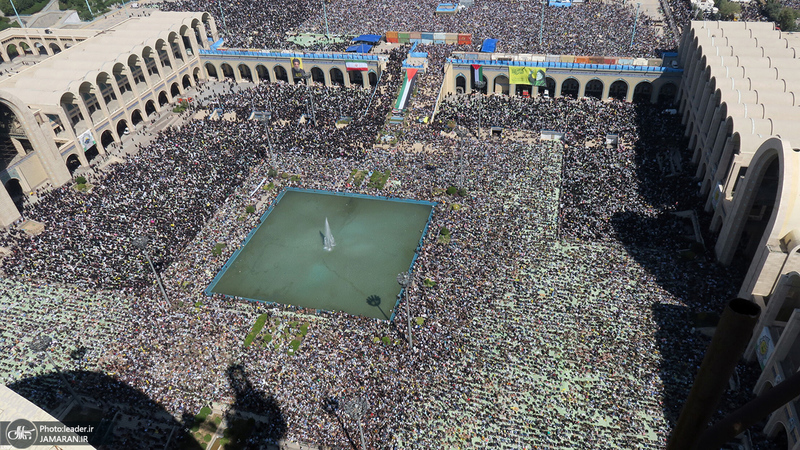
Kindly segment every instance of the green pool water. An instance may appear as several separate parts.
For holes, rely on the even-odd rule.
[[[206,291],[249,299],[347,313],[388,320],[392,315],[400,289],[397,280],[397,274],[408,270],[433,208],[433,203],[338,194],[294,189],[284,191],[271,210],[266,213],[256,230],[219,273]],[[326,217],[336,244],[332,251],[323,250],[323,236]]]

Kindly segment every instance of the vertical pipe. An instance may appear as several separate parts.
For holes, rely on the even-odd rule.
[[[541,9],[542,7],[541,14],[540,24],[539,35],[539,50],[540,52],[545,53],[544,52],[542,48],[543,36],[544,16],[545,6],[545,1],[547,0],[542,0],[541,3]]]
[[[13,2],[13,0],[10,0],[10,2],[15,13],[16,17],[22,28],[26,28],[25,24],[22,22],[17,11],[15,6]]]
[[[725,309],[697,374],[693,385],[667,446],[667,450],[693,450],[699,437],[706,428],[724,392],[728,382],[742,354],[748,343],[761,311],[760,307],[751,301],[739,298],[735,298],[729,302]]]
[[[635,16],[635,20],[633,28],[631,40],[629,48],[630,47],[631,49],[633,47],[634,39],[635,38],[637,23],[638,25],[639,10],[641,3],[637,3],[637,6]]]
[[[413,342],[411,324],[411,314],[409,298],[407,290],[408,290],[408,285],[403,289],[405,296],[406,305],[407,313],[407,326],[408,330],[409,346],[412,351],[413,349]]]
[[[224,28],[226,33],[228,33],[228,30],[225,21],[224,13],[223,10],[221,0],[218,0],[220,11],[221,17],[223,24],[223,28]]]
[[[322,0],[323,10],[324,19],[325,23],[325,31],[326,39],[329,35],[328,23],[326,11],[326,6],[325,4],[326,0]]]
[[[363,426],[361,421],[363,418],[363,417],[359,420],[358,425],[359,423],[360,438],[361,442],[362,450],[366,450],[365,438],[364,437],[363,430]]]
[[[92,18],[94,19],[95,16],[89,4],[88,0],[85,0],[85,2]]]
[[[169,302],[167,295],[163,286],[159,275],[156,271],[147,250],[144,250],[144,253],[149,264],[156,278],[157,283],[163,296],[166,303],[165,306],[166,308],[168,306]]]
[[[797,372],[786,380],[739,408],[705,431],[698,440],[697,449],[718,449],[736,436],[742,433],[747,429],[770,414],[800,395],[800,372]]]

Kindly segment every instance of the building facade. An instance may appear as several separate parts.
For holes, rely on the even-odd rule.
[[[71,171],[81,166],[87,166],[92,158],[104,154],[106,146],[119,141],[125,131],[165,108],[203,75],[199,52],[217,38],[217,30],[212,17],[206,13],[166,13],[155,11],[149,17],[131,18],[108,30],[43,31],[8,29],[0,35],[3,59],[13,59],[19,52],[45,54],[49,57],[0,81],[0,179],[6,189],[0,189],[0,226],[7,226],[20,218],[21,205],[28,194],[38,188],[60,186],[71,179]]]
[[[453,58],[449,58],[445,67],[444,93],[467,93],[478,92],[516,96],[536,96],[546,94],[552,97],[567,96],[575,98],[592,97],[604,100],[615,99],[630,102],[647,102],[671,105],[675,98],[683,71],[676,67],[671,67],[673,59],[655,59],[585,58],[570,56],[455,52]],[[515,84],[510,82],[509,69],[516,67],[545,68],[546,74],[543,86],[534,87],[530,84]],[[485,86],[478,88],[474,73],[476,65],[480,68]]]
[[[800,369],[800,315],[796,312],[800,304],[800,207],[797,202],[800,193],[800,36],[775,29],[773,23],[721,22],[693,22],[683,33],[678,62],[685,69],[679,91],[679,107],[691,149],[706,210],[714,214],[710,229],[719,236],[714,250],[718,262],[724,265],[745,263],[748,269],[738,296],[754,300],[762,307],[762,313],[745,354],[748,359],[758,359],[763,370],[755,389],[756,394],[762,393]],[[785,434],[789,449],[800,449],[797,401],[792,401],[771,416],[765,430],[770,435]]]

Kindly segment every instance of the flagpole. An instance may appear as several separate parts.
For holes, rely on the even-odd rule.
[[[541,5],[542,10],[541,11],[541,16],[539,34],[539,51],[543,52],[542,48],[543,34],[544,19],[545,3],[546,0],[542,0]]]

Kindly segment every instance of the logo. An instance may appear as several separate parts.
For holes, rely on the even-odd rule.
[[[19,419],[10,423],[6,430],[6,437],[10,445],[15,448],[23,449],[31,446],[38,440],[38,433],[33,423],[24,419]]]

